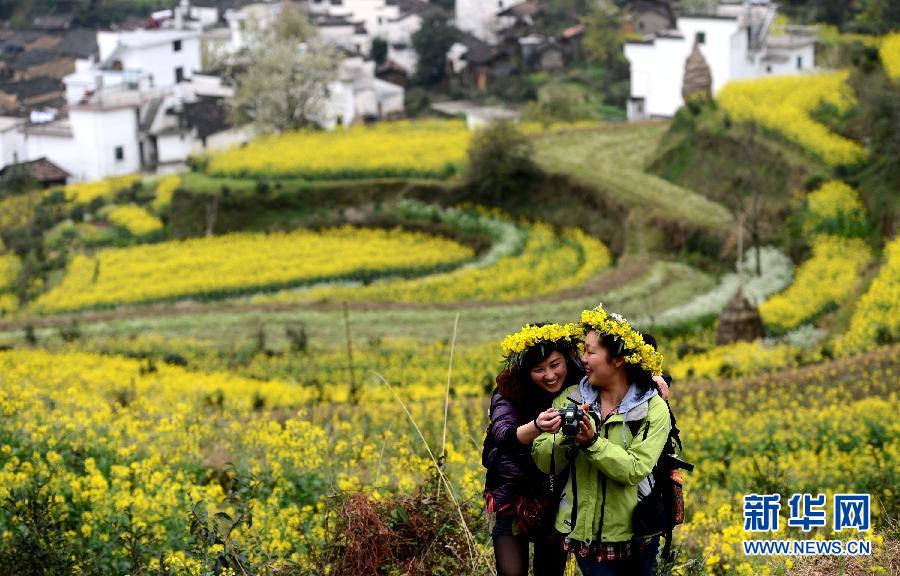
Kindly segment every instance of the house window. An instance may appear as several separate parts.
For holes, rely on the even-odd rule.
[[[185,80],[184,79],[184,74],[183,67],[177,67],[175,70],[175,81],[176,83],[180,83]]]
[[[115,158],[116,161],[120,161],[124,160],[124,147],[122,146],[118,146],[114,148]]]
[[[645,26],[643,21],[639,21],[638,24],[638,30],[643,33]]]
[[[699,31],[695,33],[695,41],[697,44],[704,45],[705,43],[705,32]]]
[[[769,65],[767,65],[766,68],[766,72],[768,73],[772,73],[772,67]]]
[[[798,56],[796,60],[796,65],[798,70],[802,70],[803,68],[803,60],[802,56]]]
[[[181,51],[182,47],[182,41],[180,40],[175,40],[173,43],[173,52],[177,52]]]

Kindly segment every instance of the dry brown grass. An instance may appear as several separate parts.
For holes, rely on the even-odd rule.
[[[896,576],[900,575],[900,541],[885,539],[884,546],[878,553],[871,556],[847,557],[837,557],[829,556],[801,558],[795,562],[795,567],[789,571],[792,576]]]

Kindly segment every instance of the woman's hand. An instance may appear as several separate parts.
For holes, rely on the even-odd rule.
[[[543,432],[554,434],[558,432],[562,424],[562,419],[556,409],[551,407],[538,415],[537,420],[537,424]]]
[[[590,405],[586,403],[581,406],[581,408],[583,415],[582,420],[579,424],[579,431],[575,438],[575,443],[580,445],[592,440],[595,435],[595,430],[593,420],[588,412]]]
[[[653,376],[653,380],[656,384],[659,391],[661,397],[665,400],[669,400],[669,386],[667,382],[660,376]]]

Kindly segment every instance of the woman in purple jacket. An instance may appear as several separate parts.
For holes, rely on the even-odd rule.
[[[585,375],[578,359],[578,343],[582,334],[578,326],[540,323],[526,326],[519,332],[504,339],[502,345],[505,361],[504,369],[496,378],[497,386],[491,398],[490,423],[485,441],[482,462],[487,469],[485,488],[486,507],[490,523],[498,576],[528,575],[530,542],[534,543],[534,576],[557,576],[563,573],[566,556],[552,530],[557,495],[553,492],[565,483],[565,478],[558,474],[553,479],[539,471],[530,455],[532,441],[544,432],[557,432],[561,425],[561,418],[550,405],[559,392],[580,380]]]

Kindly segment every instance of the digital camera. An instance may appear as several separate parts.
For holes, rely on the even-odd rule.
[[[564,436],[569,437],[573,437],[577,435],[579,431],[579,425],[584,414],[580,405],[573,403],[569,403],[564,409],[556,409],[562,419],[562,424],[561,431]]]

